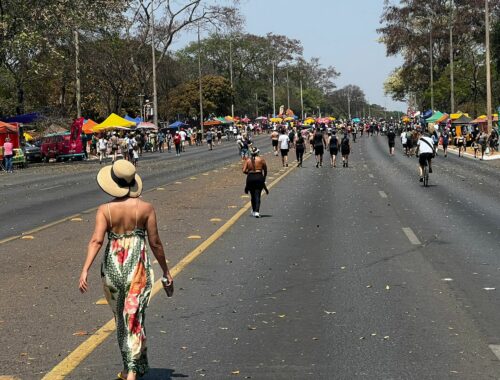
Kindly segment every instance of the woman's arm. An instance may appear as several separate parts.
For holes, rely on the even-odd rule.
[[[148,213],[146,225],[147,234],[150,247],[163,272],[163,276],[167,278],[170,284],[173,280],[169,270],[165,257],[163,245],[159,236],[157,224],[156,212],[152,206],[148,204]]]
[[[245,160],[244,165],[243,163],[243,168],[242,170],[244,174],[248,174],[249,169],[248,166],[248,160]]]
[[[267,164],[265,160],[263,158],[262,161],[262,168],[264,179],[267,178]]]
[[[82,293],[86,292],[88,289],[88,284],[87,280],[88,272],[95,258],[99,252],[103,244],[104,238],[107,228],[107,221],[104,212],[103,207],[105,206],[100,206],[97,211],[96,216],[96,222],[94,231],[92,236],[88,244],[87,255],[81,274],[79,282],[79,288]]]

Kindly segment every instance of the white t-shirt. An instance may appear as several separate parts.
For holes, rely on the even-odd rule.
[[[433,146],[433,139],[427,136],[422,136],[417,143],[417,145],[419,148],[419,152],[420,154],[425,153],[434,153]],[[425,142],[421,140],[425,140],[427,142]]]
[[[289,148],[289,140],[290,142],[288,135],[285,134],[281,134],[279,137],[278,141],[280,145],[280,149],[288,150]]]
[[[401,136],[401,140],[402,144],[406,144],[407,142],[407,138],[405,133],[402,133]]]
[[[180,131],[179,133],[181,137],[181,141],[185,141],[186,139],[187,133],[184,131]]]
[[[107,148],[107,140],[103,139],[105,138],[100,138],[98,142],[99,150],[106,150]]]

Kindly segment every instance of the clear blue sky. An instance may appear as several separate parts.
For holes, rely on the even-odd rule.
[[[299,39],[303,44],[305,58],[318,57],[324,66],[333,65],[341,74],[336,83],[339,88],[349,84],[355,84],[362,88],[370,102],[379,104],[393,110],[406,111],[406,105],[384,97],[383,83],[391,71],[400,64],[400,58],[386,57],[384,45],[377,42],[379,37],[375,30],[380,26],[379,20],[383,9],[383,0],[241,0],[241,12],[246,19],[246,31],[253,34],[264,35],[269,32],[286,35],[291,38]],[[180,46],[185,38],[192,40],[195,36],[184,36],[174,45],[174,49]]]

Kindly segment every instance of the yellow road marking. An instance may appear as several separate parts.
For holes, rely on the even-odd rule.
[[[250,196],[248,195],[242,195],[241,198],[250,198]]]
[[[20,378],[12,376],[2,375],[0,376],[0,380],[20,380]]]
[[[73,371],[101,344],[106,340],[109,335],[115,331],[116,326],[113,318],[99,329],[85,341],[81,344],[64,359],[42,378],[42,380],[62,380]],[[214,233],[175,265],[171,270],[172,277],[175,277],[206,250],[236,223],[241,216],[245,215],[251,207],[251,203],[247,202],[242,208]],[[158,292],[164,290],[160,279],[153,286],[151,297],[154,297]],[[286,172],[270,184],[267,188],[272,188],[296,168],[292,168],[292,170]]]

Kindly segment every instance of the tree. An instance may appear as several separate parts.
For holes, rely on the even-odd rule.
[[[224,77],[213,75],[207,75],[202,78],[202,91],[203,105],[204,109],[207,114],[213,113],[219,115],[227,115],[230,109],[231,99],[232,94],[231,91],[230,82]],[[172,116],[179,114],[189,117],[199,116],[199,89],[197,80],[193,80],[182,84],[170,91],[168,100],[170,105],[169,110]]]

